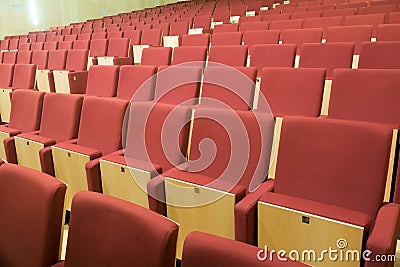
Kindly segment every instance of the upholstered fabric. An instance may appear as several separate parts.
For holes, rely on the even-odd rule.
[[[38,130],[39,128],[41,118],[42,106],[44,95],[44,93],[42,92],[31,90],[16,90],[12,93],[10,121],[9,127],[20,130],[22,132],[28,132]]]
[[[248,51],[248,46],[246,45],[226,45],[222,46],[213,46],[210,48],[208,61],[211,62],[215,62],[223,64],[230,66],[238,66],[236,67],[242,66],[242,67],[246,66]],[[235,55],[234,57],[231,55]]]
[[[168,47],[152,47],[150,48],[144,48],[142,53],[141,64],[142,65],[157,66],[170,65],[171,61],[172,53],[172,48]]]
[[[13,79],[14,69],[14,65],[12,64],[0,64],[0,78],[1,76],[0,83],[0,88],[4,88],[11,87]]]
[[[114,151],[121,149],[122,130],[123,122],[127,105],[127,101],[123,100],[92,97],[87,96],[83,102],[77,144],[81,146],[87,147],[99,150],[105,155]]]
[[[310,200],[362,212],[370,216],[373,221],[382,204],[385,188],[392,134],[392,129],[383,125],[368,123],[344,121],[325,119],[293,117],[287,117],[283,119],[276,170],[274,191],[277,193]]]
[[[40,172],[23,167],[11,164],[1,164],[0,169],[0,209],[0,237],[0,266],[27,266],[38,267],[49,266],[57,262],[59,253],[61,232],[63,217],[64,197],[66,189],[66,185],[60,181]]]
[[[252,46],[258,44],[278,44],[280,34],[280,30],[267,30],[269,31],[263,30],[252,30],[250,31],[246,31],[243,35],[243,43],[250,46],[250,50],[249,52],[251,55],[252,51]]]
[[[17,58],[17,64],[31,64],[31,61],[33,52],[28,50],[31,50],[29,49],[25,50],[19,50]],[[27,45],[31,45],[29,44],[24,44]],[[24,45],[23,43],[22,45]]]
[[[130,159],[139,160],[162,166],[163,171],[170,169],[184,162],[187,151],[189,132],[189,124],[191,113],[191,109],[184,107],[179,107],[159,103],[155,104],[148,102],[134,102],[131,107],[129,115],[129,122],[126,133],[123,134],[126,136],[125,156],[127,157],[128,165],[131,166]],[[168,146],[165,142],[166,138],[171,138],[171,136],[175,137],[168,141]]]
[[[127,30],[129,31],[124,31],[124,36],[125,38],[129,38],[131,41],[131,45],[139,45],[140,43],[141,35],[141,31],[139,30]]]
[[[324,17],[330,17],[334,16],[335,17],[339,16],[344,18],[346,16],[356,15],[358,9],[350,7],[348,8],[341,8],[337,9],[325,10],[323,14]]]
[[[65,69],[71,71],[85,71],[87,68],[89,51],[87,50],[70,50],[69,49],[68,54],[66,61],[66,65]]]
[[[378,25],[377,28],[377,41],[400,41],[400,24],[385,24],[381,25]],[[400,12],[398,12],[399,13],[400,15]]]
[[[90,56],[93,57],[97,57],[106,56],[107,52],[108,44],[108,39],[92,39],[90,43]]]
[[[261,77],[260,93],[259,97],[259,108],[263,108],[262,106],[264,101],[260,101],[264,97],[275,116],[281,117],[286,116],[305,116],[318,117],[320,113],[323,94],[324,90],[325,76],[326,71],[323,69],[313,69],[301,68],[297,69],[293,68],[264,68]]]
[[[299,47],[301,44],[306,43],[320,43],[322,39],[322,29],[287,29],[282,31],[280,38],[283,44],[295,44]],[[297,52],[299,55],[299,50]]]
[[[109,38],[109,42],[107,52],[107,56],[122,57],[127,57],[129,56],[130,40],[129,38]]]
[[[61,142],[72,139],[77,137],[80,115],[83,99],[83,97],[79,95],[59,94],[55,93],[50,93],[45,95],[43,103],[42,118],[41,117],[40,131],[39,135],[53,139],[57,142]]]
[[[200,16],[195,16],[194,19],[193,24],[193,28],[197,28],[210,29],[211,25],[211,16],[207,15],[198,15]]]
[[[261,30],[268,30],[269,26],[269,22],[267,21],[260,21],[256,22],[245,22],[240,24],[240,30],[243,34],[244,33],[248,31]]]
[[[162,103],[174,105],[193,105],[198,104],[200,92],[200,87],[202,75],[202,70],[201,66],[175,66],[173,67],[160,67],[158,72],[154,94],[154,101],[158,103]]]
[[[73,199],[66,257],[65,266],[85,266],[89,267],[114,266],[136,266],[173,267],[175,263],[175,255],[178,226],[171,221],[151,211],[131,203],[108,196],[90,192],[78,192]]]
[[[89,68],[87,84],[86,89],[86,94],[92,96],[112,97],[116,96],[117,87],[119,71],[119,66],[94,66],[94,65]]]
[[[398,108],[398,101],[400,101],[400,95],[398,91],[398,86],[400,83],[400,70],[369,70],[365,69],[351,70],[346,70],[335,70],[333,79],[328,116],[329,118],[373,122],[387,124],[395,128],[400,127],[400,112]]]
[[[7,51],[3,52],[3,59],[2,63],[5,64],[15,64],[17,59],[17,51]]]
[[[392,42],[387,41],[385,42],[365,42],[361,43],[359,63],[357,68],[374,69],[400,69],[400,41]]]
[[[211,43],[212,46],[221,45],[241,45],[242,41],[242,33],[240,32],[216,32],[218,33],[213,33]]]
[[[359,54],[360,50],[360,46],[361,42],[366,41],[370,41],[372,34],[373,26],[369,25],[358,25],[354,26],[346,26],[328,27],[326,31],[326,43],[335,42],[353,42],[355,45],[354,54]]]
[[[327,79],[332,79],[332,74],[334,69],[341,68],[351,68],[352,64],[354,47],[354,43],[327,43],[325,44],[307,43],[300,46],[300,57],[299,68],[325,68],[327,71]],[[328,32],[329,34],[329,27]]]
[[[183,35],[182,38],[182,46],[204,46],[208,47],[210,42],[210,35],[208,34],[196,34],[194,35]]]
[[[327,27],[337,26],[341,26],[342,21],[342,17],[340,16],[334,16],[330,17],[310,18],[305,20],[304,23],[303,27],[306,29],[307,28],[321,28],[325,31]]]
[[[287,261],[280,261],[276,258],[260,261],[257,256],[260,250],[259,248],[240,242],[200,232],[192,232],[187,236],[184,244],[182,260],[182,267],[202,267],[206,266],[211,267],[241,267],[245,266],[260,267],[297,266],[299,267],[307,265],[300,263],[291,261],[288,258]]]
[[[47,68],[48,58],[49,51],[35,50],[34,50],[32,55],[32,59],[31,63],[37,65],[39,70],[43,70]]]
[[[232,68],[217,66],[211,66],[209,64],[204,73],[203,83],[201,99],[201,105],[212,107],[218,105],[217,101],[236,110],[247,110],[252,109],[257,71],[255,68],[247,67],[240,67]]]
[[[117,93],[117,98],[128,100],[132,100],[147,101],[152,100],[152,96],[154,91],[155,82],[156,78],[157,68],[153,66],[130,66],[126,65],[120,67],[118,82]]]
[[[36,71],[37,67],[35,65],[29,64],[16,64],[14,68],[14,72],[12,86],[13,89],[33,89],[35,84],[36,75]]]
[[[293,20],[275,20],[271,21],[270,28],[271,29],[275,30],[292,29],[301,29],[303,24],[303,19],[297,19]]]
[[[60,41],[58,44],[58,50],[71,50],[73,45],[73,41]]]
[[[322,12],[320,11],[307,11],[305,12],[298,12],[292,13],[291,19],[301,19],[316,18],[321,17]]]
[[[213,32],[214,33],[231,32],[237,32],[239,28],[239,25],[237,24],[227,24],[223,23],[225,24],[215,25]],[[216,21],[215,18],[214,21]]]
[[[173,54],[172,65],[183,64],[183,63],[194,62],[203,62],[195,65],[198,65],[204,67],[207,56],[207,46],[180,46],[182,47],[178,47],[174,48]],[[196,63],[193,63],[189,65],[192,65]]]
[[[344,20],[344,25],[346,26],[359,25],[372,25],[373,27],[372,36],[376,37],[377,25],[386,23],[385,22],[385,18],[386,14],[385,13],[373,14],[364,14],[364,16],[361,12],[361,7],[360,10],[359,15],[347,16],[346,16]]]
[[[250,62],[250,66],[257,67],[259,75],[261,75],[263,67],[293,67],[295,62],[296,48],[297,46],[293,44],[284,44],[280,45],[276,44],[261,44],[259,45],[255,45],[251,46],[250,50],[251,58]]]
[[[141,35],[141,45],[160,46],[161,43],[162,31],[161,29],[143,29]]]
[[[170,25],[170,30],[169,35],[172,36],[181,36],[187,34],[188,34],[189,28],[189,23],[184,21],[180,22],[172,22]]]
[[[66,61],[68,52],[67,50],[50,50],[49,53],[47,69],[52,70],[64,70],[66,65]]]

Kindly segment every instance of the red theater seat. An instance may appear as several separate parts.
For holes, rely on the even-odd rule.
[[[280,31],[278,30],[267,30],[269,31],[263,30],[258,30],[256,31],[248,31],[243,34],[243,44],[251,46],[257,44],[277,44],[279,41]],[[249,52],[250,54],[251,52],[251,48]]]
[[[144,48],[142,54],[141,65],[158,66],[171,65],[172,49],[171,47],[151,47],[149,48]]]
[[[8,203],[0,209],[0,234],[2,238],[0,240],[0,265],[5,266],[30,266],[34,267],[49,266],[57,262],[60,253],[61,231],[63,224],[63,215],[64,199],[66,188],[65,184],[45,174],[19,166],[11,164],[2,164],[0,167],[0,203]],[[11,208],[14,212],[9,212]],[[35,217],[34,221],[31,217]]]
[[[208,47],[210,42],[210,35],[208,34],[194,34],[192,35],[183,35],[182,38],[182,46],[203,46]]]
[[[241,45],[242,43],[242,33],[240,32],[222,32],[218,33],[213,33],[212,35],[211,44],[212,46],[221,45]]]
[[[377,41],[400,41],[400,24],[381,24],[383,25],[378,25],[377,30]]]
[[[172,61],[172,65],[182,64],[192,62],[190,65],[198,65],[204,67],[206,60],[207,56],[207,52],[208,50],[206,46],[189,46],[185,47],[181,46],[183,47],[178,47],[174,48]],[[189,64],[185,64],[185,66],[187,65]]]
[[[230,66],[246,66],[248,51],[248,46],[246,45],[226,45],[222,46],[212,46],[210,49],[208,62],[214,62],[224,64]],[[231,55],[235,55],[234,57]]]
[[[116,96],[117,85],[118,81],[119,70],[119,66],[96,66],[94,65],[89,68],[88,77],[86,89],[86,94],[92,96],[108,97],[112,97]]]
[[[367,41],[371,41],[373,26],[369,25],[358,25],[354,26],[348,26],[332,27],[328,27],[326,31],[326,43],[333,42],[353,42],[355,45],[354,54],[359,54],[361,42]]]
[[[133,204],[112,197],[90,192],[79,192],[73,201],[65,262],[61,262],[54,266],[112,266],[130,266],[135,265],[161,267],[175,267],[175,256],[178,227],[175,223],[153,212]],[[114,230],[106,231],[107,225],[113,225]],[[99,230],[102,234],[98,234]]]
[[[400,41],[395,42],[365,42],[361,43],[360,56],[359,61],[358,68],[375,69],[400,69]]]
[[[296,51],[296,45],[292,44],[280,44],[282,45],[274,44],[264,44],[262,45],[253,45],[250,49],[251,58],[250,61],[250,66],[258,68],[258,75],[261,75],[262,68],[267,67],[293,67],[295,63]]]
[[[247,22],[240,24],[240,30],[243,34],[244,33],[248,31],[261,30],[268,30],[269,28],[269,22],[267,21],[261,21],[257,22]]]

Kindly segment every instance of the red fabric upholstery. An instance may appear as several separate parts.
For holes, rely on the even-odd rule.
[[[89,50],[90,48],[90,40],[78,40],[74,41],[73,45],[73,49],[78,49]]]
[[[16,64],[31,64],[32,56],[33,52],[31,51],[19,50],[17,58],[17,60]],[[31,44],[26,44],[29,45]],[[28,48],[27,50],[29,50]]]
[[[354,55],[359,53],[361,42],[366,41],[370,41],[372,35],[372,31],[373,27],[370,25],[358,25],[354,26],[346,26],[332,27],[328,27],[326,33],[326,43],[333,42],[351,42],[355,43]]]
[[[192,63],[189,65],[193,65],[193,64],[204,67],[204,66],[207,56],[208,47],[206,46],[181,46],[183,47],[178,47],[174,48],[173,54],[172,65],[175,65],[190,62],[203,62],[198,64],[196,63]]]
[[[107,33],[104,31],[100,31],[96,32],[96,30],[92,35],[92,40],[105,40],[107,37]]]
[[[65,69],[71,71],[83,71],[87,70],[88,60],[89,51],[87,50],[70,50],[69,49],[68,54],[66,61],[66,65]]]
[[[158,23],[153,25],[153,29],[161,29],[162,31],[162,35],[164,36],[168,36],[169,34],[170,27],[170,23],[166,22],[167,23]]]
[[[152,66],[130,66],[126,65],[120,67],[118,82],[117,93],[117,98],[128,100],[136,100],[143,101],[147,101],[151,100],[154,90],[155,82],[156,78],[157,68]]]
[[[160,29],[144,29],[143,31],[142,29],[141,39],[141,43],[142,45],[159,46],[161,45],[162,38],[162,30]]]
[[[33,89],[35,84],[37,66],[36,65],[28,64],[16,64],[14,68],[14,72],[12,86],[13,89]]]
[[[161,166],[163,171],[168,170],[184,162],[187,151],[189,132],[189,124],[191,113],[191,109],[184,107],[179,107],[159,103],[155,104],[148,102],[134,102],[131,107],[128,126],[126,134],[125,156],[129,159],[127,159],[128,166],[132,166],[130,160],[133,159],[133,164],[138,160],[151,163],[157,166]],[[164,138],[170,134],[176,137],[170,141],[170,145],[166,146]]]
[[[242,67],[230,68],[218,66],[210,66],[205,69],[204,74],[201,101],[201,106],[219,106],[223,103],[233,109],[238,110],[247,110],[252,109],[257,71],[255,68],[247,67]],[[232,77],[227,81],[226,77]]]
[[[108,43],[107,56],[122,57],[127,57],[129,56],[130,40],[129,38],[111,38]]]
[[[322,28],[325,34],[326,29],[329,27],[337,26],[341,26],[342,24],[342,17],[340,16],[331,16],[333,17],[329,17],[313,18],[305,19],[304,22],[303,26],[305,29],[308,28]]]
[[[257,22],[249,22],[241,23],[240,26],[240,30],[243,34],[244,33],[248,31],[261,30],[268,30],[269,26],[269,22],[267,21],[259,21]]]
[[[171,221],[153,212],[125,201],[112,197],[91,192],[78,192],[73,199],[66,257],[65,266],[125,266],[136,265],[140,266],[171,267],[175,266],[175,255],[178,226]]]
[[[42,115],[39,135],[53,139],[57,142],[61,142],[76,138],[77,137],[79,121],[83,98],[82,96],[65,94],[50,93],[45,95],[43,105]]]
[[[225,45],[223,46],[213,46],[210,48],[208,61],[211,62],[215,62],[223,64],[230,66],[238,67],[242,66],[242,67],[246,66],[248,51],[248,46],[246,45]],[[231,55],[235,55],[234,57]]]
[[[141,35],[141,31],[139,30],[130,30],[128,31],[124,31],[124,38],[129,38],[131,43],[131,45],[139,45],[140,43]]]
[[[400,24],[383,24],[377,26],[377,41],[400,41]]]
[[[314,118],[286,117],[283,121],[276,170],[274,191],[277,193],[305,199],[345,208],[367,214],[373,222],[378,211],[382,204],[385,188],[392,134],[392,128],[381,125],[359,122],[342,121],[326,119],[322,120]]]
[[[50,50],[49,52],[47,69],[52,70],[64,70],[66,65],[66,61],[68,52],[67,50]]]
[[[170,25],[170,30],[169,35],[172,36],[181,36],[187,34],[188,34],[189,28],[189,23],[185,22],[172,22]]]
[[[141,65],[157,66],[170,65],[171,63],[172,52],[172,48],[170,47],[152,47],[150,48],[144,48],[143,51],[141,61]]]
[[[400,12],[393,12],[389,14],[389,16],[388,23],[392,24],[393,23],[400,23]]]
[[[193,28],[197,28],[210,29],[211,25],[211,16],[205,15],[200,16],[199,14],[199,16],[195,16],[194,19],[193,24]]]
[[[90,43],[90,56],[93,57],[97,57],[106,56],[107,54],[108,43],[108,39],[92,39]]]
[[[261,30],[257,30],[255,31],[246,31],[243,35],[243,43],[250,46],[258,44],[278,44],[279,40],[280,32],[279,30],[267,30],[269,31]],[[249,53],[251,54],[252,50],[251,47]]]
[[[34,51],[33,50],[31,63],[37,65],[39,70],[43,70],[47,68],[48,61],[48,57],[49,51],[36,50],[38,51]]]
[[[73,41],[60,41],[58,44],[58,50],[71,50],[73,45]]]
[[[17,59],[17,51],[7,51],[3,52],[3,59],[2,63],[5,64],[15,64]]]
[[[241,45],[242,41],[242,33],[240,32],[216,32],[218,33],[213,33],[211,43],[212,46],[219,45]]]
[[[327,79],[331,79],[332,77],[333,70],[339,68],[351,68],[352,64],[354,47],[354,43],[329,43],[323,44],[310,43],[304,44],[300,47],[300,57],[299,68],[325,68],[327,71]]]
[[[310,6],[308,10],[309,11],[313,11],[317,10],[318,11],[333,10],[337,7],[336,6],[335,4],[321,4],[319,5]]]
[[[57,142],[53,139],[48,137],[37,135],[39,134],[35,132],[33,133],[22,133],[17,136],[28,140],[30,140],[38,143],[42,143],[45,147],[50,146],[55,144]]]
[[[344,17],[343,18],[347,16],[355,15],[358,13],[357,8],[350,7],[348,8],[342,8],[329,10],[325,10],[323,13],[324,18],[325,17],[338,16]]]
[[[261,45],[253,45],[250,49],[251,58],[250,63],[250,67],[256,67],[260,76],[263,68],[266,67],[293,67],[295,62],[296,50],[296,45],[290,44],[284,44],[280,45],[276,44],[265,44]]]
[[[256,244],[257,236],[256,238],[257,218],[257,204],[259,200],[265,193],[273,190],[274,183],[273,180],[268,180],[263,183],[257,188],[253,191],[248,193],[240,202],[235,205],[235,240],[250,244]]]
[[[219,25],[215,25],[213,32],[214,33],[233,32],[237,32],[239,28],[239,25],[237,24],[221,24]],[[215,18],[214,21],[216,21]]]
[[[257,256],[260,250],[259,248],[236,241],[200,232],[192,232],[187,236],[184,244],[182,260],[182,267],[201,267],[205,266],[212,267],[220,267],[224,266],[237,267],[247,266],[262,267],[295,266],[301,267],[306,265],[301,263],[290,261],[292,260],[280,261],[275,258],[264,261],[260,261]]]
[[[322,29],[317,29],[313,28],[315,29],[287,29],[282,31],[280,38],[283,44],[295,44],[299,47],[304,43],[321,43],[322,37]],[[296,52],[299,53],[299,50]]]
[[[291,19],[301,19],[316,18],[321,17],[322,11],[309,11],[305,12],[298,12],[292,13]]]
[[[41,92],[32,90],[15,90],[12,94],[10,120],[9,127],[20,130],[22,132],[29,132],[33,131],[38,130],[41,118],[42,106],[44,94],[45,93]]]
[[[59,253],[61,231],[64,201],[64,197],[66,189],[66,185],[58,180],[40,172],[23,167],[11,164],[1,164],[0,169],[0,202],[8,204],[0,206],[0,215],[2,219],[0,221],[0,266],[30,266],[34,267],[49,266],[57,262]]]
[[[356,1],[358,2],[338,3],[336,6],[337,9],[355,8],[357,9],[357,13],[360,8],[365,7],[367,6],[367,2],[360,1]]]
[[[274,21],[278,21],[289,20],[291,16],[291,14],[289,13],[281,14],[278,13],[274,14],[269,14],[262,16],[265,18],[262,20],[271,22]]]
[[[14,70],[14,65],[12,64],[0,64],[0,88],[5,88],[10,87],[12,86]]]
[[[305,116],[318,117],[320,113],[323,94],[324,90],[325,76],[326,71],[323,69],[309,69],[303,68],[299,69],[289,68],[264,68],[261,77],[260,94],[259,99],[264,96],[271,109],[274,116],[282,117],[285,116]]]
[[[360,56],[359,61],[358,68],[375,69],[400,69],[400,41],[395,42],[365,42],[361,43]]]
[[[127,106],[127,102],[124,100],[93,97],[87,96],[83,102],[77,144],[81,146],[87,147],[99,150],[105,155],[114,151],[121,149],[121,134],[124,117]]]
[[[361,7],[359,11],[360,16],[361,15],[370,14],[384,13],[389,14],[389,13],[397,11],[397,5],[398,3],[395,4],[385,5],[370,6],[366,7]]]
[[[52,176],[56,176],[55,175],[53,160],[51,147],[45,147],[39,151],[39,155],[41,166],[41,168],[42,172]]]
[[[293,20],[275,20],[271,21],[270,28],[271,30],[275,30],[292,29],[301,29],[303,24],[303,19],[297,19]]]
[[[31,48],[32,51],[41,50],[43,50],[44,43],[42,42],[35,42],[37,43],[32,43]]]
[[[161,67],[158,72],[154,94],[154,102],[176,105],[194,105],[198,104],[202,74],[202,66],[175,66],[173,67]]]
[[[129,161],[129,166],[142,170],[149,172],[150,172],[151,177],[155,177],[156,176],[160,173],[162,172],[162,166],[144,161],[136,159],[129,158],[128,163]],[[122,165],[128,165],[128,164],[123,153],[120,153],[123,155],[116,155],[115,153],[111,153],[111,154],[105,156],[100,159],[111,162]]]
[[[372,261],[368,261],[363,266],[368,267],[393,266],[393,262],[381,262],[373,261],[376,255],[395,255],[396,249],[397,236],[400,225],[399,226],[400,218],[400,205],[391,203],[382,207],[379,212],[376,219],[374,227],[369,237],[365,248],[373,252],[369,257]]]
[[[400,95],[397,88],[400,81],[400,70],[377,70],[360,69],[356,70],[335,70],[333,79],[328,116],[331,118],[373,122],[387,124],[393,127],[398,128],[400,124],[400,116],[397,103],[400,99]]]
[[[86,94],[92,96],[112,97],[116,96],[117,86],[119,71],[119,66],[94,66],[94,65],[89,68],[87,84],[86,89]]]
[[[372,36],[376,36],[377,26],[379,24],[384,24],[385,20],[385,16],[384,12],[379,14],[370,14],[364,15],[346,16],[344,21],[344,25],[346,26],[359,25],[372,25],[373,29]]]
[[[210,35],[208,34],[195,34],[193,35],[183,35],[182,38],[182,46],[204,46],[208,47],[210,42]]]

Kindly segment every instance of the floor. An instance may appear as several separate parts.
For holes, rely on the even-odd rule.
[[[68,225],[65,225],[63,237],[62,250],[61,255],[61,259],[64,260],[65,258],[66,247],[68,234]],[[394,266],[396,267],[400,267],[400,240],[397,241],[396,256],[396,262]]]

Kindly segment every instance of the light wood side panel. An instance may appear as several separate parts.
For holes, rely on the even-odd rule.
[[[37,70],[36,75],[37,87],[39,91],[46,92],[50,92],[50,87],[48,77],[49,70]]]
[[[325,115],[326,117],[328,114],[329,106],[331,91],[332,84],[332,80],[325,80],[325,83],[323,97],[321,109],[321,115]]]
[[[36,142],[16,136],[14,139],[15,139],[15,144],[18,163],[18,165],[19,165],[40,171],[41,171],[41,166],[40,161],[39,152],[43,147],[44,149],[44,144]]]
[[[183,242],[188,234],[193,231],[200,231],[232,239],[234,239],[234,215],[235,195],[233,194],[189,183],[166,177],[165,180],[165,187],[167,207],[167,214],[170,219],[176,222],[180,225],[177,244],[177,258],[181,260],[182,254]]]
[[[151,174],[145,171],[118,164],[108,161],[100,160],[101,177],[102,183],[103,193],[109,195],[131,202],[146,208],[149,208],[148,202],[147,189],[147,183],[151,178]]]
[[[396,154],[396,150],[398,134],[398,129],[393,129],[392,139],[390,155],[389,160],[388,170],[386,183],[385,190],[384,201],[386,202],[390,202],[391,190],[393,175],[394,167],[394,163]]]
[[[71,211],[71,205],[72,199],[75,193],[81,190],[88,190],[87,180],[85,167],[86,163],[90,161],[90,157],[89,156],[78,153],[55,147],[52,147],[53,160],[55,171],[55,176],[59,179],[64,182],[68,185],[66,195],[66,209]]]
[[[273,250],[277,251],[282,250],[289,254],[292,250],[296,250],[299,254],[299,260],[316,267],[353,267],[360,266],[359,257],[354,260],[349,251],[356,250],[361,256],[362,242],[364,229],[362,227],[330,219],[307,213],[274,205],[268,203],[258,202],[258,245],[261,249],[267,246],[268,250]],[[343,254],[342,260],[330,260],[329,254],[322,254],[323,250],[338,250],[337,255]],[[315,250],[315,259],[313,255],[309,258],[303,251]],[[346,241],[339,244],[339,240],[344,240]]]
[[[12,92],[12,90],[10,89],[1,89],[0,92],[0,111],[1,119],[3,123],[9,123],[10,118],[11,106],[10,92]]]
[[[282,117],[276,117],[275,122],[273,141],[271,152],[271,159],[269,169],[268,178],[270,179],[274,179],[276,174],[277,157],[278,157],[279,146],[281,130],[283,119]]]
[[[0,132],[0,158],[4,160],[6,160],[6,155],[5,150],[4,143],[3,141],[8,138],[10,137],[10,133]]]
[[[69,81],[68,77],[69,71],[65,71],[61,70],[62,71],[53,71],[54,81],[55,86],[55,90],[57,93],[61,93],[70,94],[70,90]]]

